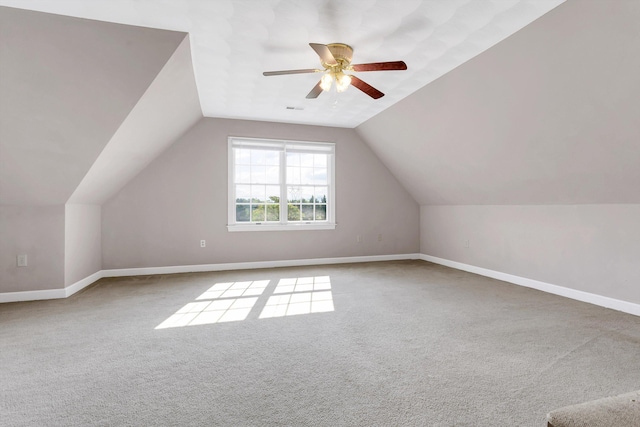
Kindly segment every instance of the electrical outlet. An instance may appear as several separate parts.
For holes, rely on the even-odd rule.
[[[202,248],[206,247],[206,241],[204,240],[200,240],[200,247]]]
[[[21,254],[23,255],[17,255],[17,266],[20,267],[26,267],[28,264],[28,259],[26,254]]]
[[[362,236],[358,234],[356,237],[356,242],[358,243],[362,243]]]
[[[378,234],[378,240],[379,242],[382,241],[382,234]]]
[[[464,246],[465,248],[469,248],[470,246],[469,240],[467,238],[464,242]]]

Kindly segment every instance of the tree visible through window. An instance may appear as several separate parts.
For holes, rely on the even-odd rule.
[[[257,230],[260,225],[264,229],[303,228],[334,228],[334,144],[326,143],[311,143],[292,141],[261,140],[241,138],[229,138],[229,227],[230,231],[251,229]],[[237,226],[255,226],[246,228]]]

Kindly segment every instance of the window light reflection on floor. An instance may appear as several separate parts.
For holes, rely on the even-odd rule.
[[[274,291],[274,295],[269,298],[264,308],[259,317],[260,319],[313,313],[328,312],[334,311],[330,280],[329,276],[319,276],[317,277],[311,277],[291,278],[281,279]]]
[[[269,280],[249,281],[217,283],[197,297],[195,301],[187,304],[155,328],[160,329],[199,325],[212,324],[245,320],[269,285]],[[329,276],[289,278],[280,279],[272,295],[268,298],[260,315],[259,319],[334,311],[330,280]]]
[[[325,290],[331,289],[330,279],[329,276],[319,276],[315,277],[287,278],[279,280],[279,282],[273,294],[310,291]]]
[[[262,312],[259,317],[261,319],[265,318],[289,316],[294,315],[335,311],[334,309],[331,291],[322,291],[320,292],[307,292],[295,294],[278,295],[274,295],[269,298]]]
[[[183,307],[155,328],[160,329],[193,325],[211,324],[245,320],[249,313],[269,283],[269,280],[256,281],[217,283],[197,298],[195,302],[189,303]]]
[[[197,298],[197,300],[203,300],[223,298],[261,295],[269,284],[269,280],[262,280],[260,281],[232,282],[224,283],[217,283]]]

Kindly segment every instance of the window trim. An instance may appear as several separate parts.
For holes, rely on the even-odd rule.
[[[228,217],[227,228],[229,232],[248,231],[297,231],[320,230],[334,230],[337,224],[335,220],[336,212],[335,181],[335,143],[329,142],[323,142],[242,137],[234,136],[228,136],[228,175]],[[244,142],[247,147],[257,147],[261,146],[277,148],[281,154],[280,181],[281,192],[280,203],[280,222],[246,223],[236,223],[235,180],[235,166],[234,147],[242,146]],[[286,199],[286,167],[284,160],[288,145],[292,151],[300,152],[305,151],[304,146],[322,148],[322,150],[310,148],[310,151],[318,153],[323,152],[328,154],[327,181],[328,185],[327,221],[312,221],[288,222],[286,212],[287,203],[281,202]]]

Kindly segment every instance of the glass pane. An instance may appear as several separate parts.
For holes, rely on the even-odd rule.
[[[301,161],[300,165],[304,167],[313,167],[314,165],[314,154],[305,153],[301,153],[303,154],[300,154],[300,161]]]
[[[305,221],[312,221],[314,218],[313,209],[313,205],[302,205],[301,208],[302,220]]]
[[[249,205],[236,205],[236,221],[238,222],[242,222],[249,221],[249,217],[250,207]]]
[[[315,187],[315,202],[318,203],[327,203],[328,188],[326,187]]]
[[[265,183],[272,184],[279,184],[280,177],[279,174],[279,167],[277,166],[267,166],[266,169],[266,179]]]
[[[300,187],[288,187],[287,200],[288,202],[299,203],[300,201],[301,194],[302,190]]]
[[[251,183],[266,183],[266,167],[264,166],[258,166],[252,165],[251,168]]]
[[[298,167],[287,167],[287,184],[300,184],[300,168]]]
[[[326,221],[328,210],[327,202],[329,186],[328,175],[330,158],[328,154],[306,153],[285,153],[286,164],[282,164],[282,151],[241,148],[234,148],[234,187],[236,203],[236,222],[280,222],[280,206],[280,202],[287,203],[287,220],[292,222],[303,221]],[[280,184],[287,185],[287,201],[281,200],[282,191]],[[281,178],[283,166],[286,166],[286,183],[282,183]]]
[[[315,208],[315,220],[322,221],[326,220],[326,205],[316,205]]]
[[[266,206],[267,212],[267,221],[279,221],[279,209],[280,209],[279,205],[268,205]]]
[[[301,200],[302,203],[313,203],[314,194],[313,191],[314,191],[313,187],[302,187],[300,192]]]
[[[314,183],[314,169],[311,167],[302,167],[304,168],[300,168],[301,178],[300,183],[304,185],[305,184],[309,185]]]
[[[280,199],[280,187],[278,186],[266,186],[266,202],[269,203],[279,203]]]
[[[280,152],[274,151],[265,151],[265,158],[264,160],[266,165],[275,165],[275,166],[279,165],[280,160],[279,153]]]
[[[241,164],[244,165],[248,165],[250,164],[251,154],[251,150],[247,149],[235,149],[235,164],[237,165]]]
[[[254,165],[264,165],[266,161],[266,154],[267,152],[263,150],[251,150],[251,164]]]
[[[266,201],[266,189],[264,185],[252,185],[251,188],[251,199],[252,203],[265,203]]]
[[[247,185],[236,185],[236,202],[239,203],[249,203],[251,195],[250,196],[251,186]]]
[[[327,167],[327,155],[323,154],[315,154],[314,157],[314,167],[318,167],[325,168]]]
[[[296,153],[287,153],[287,159],[286,157],[287,165],[288,166],[292,166],[297,167],[295,166],[300,166],[300,154]]]
[[[250,176],[251,178],[250,171],[251,170],[250,166],[236,166],[235,169],[235,182],[238,183],[250,183]]]
[[[251,221],[254,222],[264,222],[265,220],[265,216],[266,212],[265,205],[252,205],[251,214]]]
[[[299,206],[291,204],[289,204],[288,207],[288,212],[287,216],[289,221],[300,221],[300,210]]]
[[[326,185],[327,183],[327,169],[325,168],[314,168],[314,184],[321,185]]]

